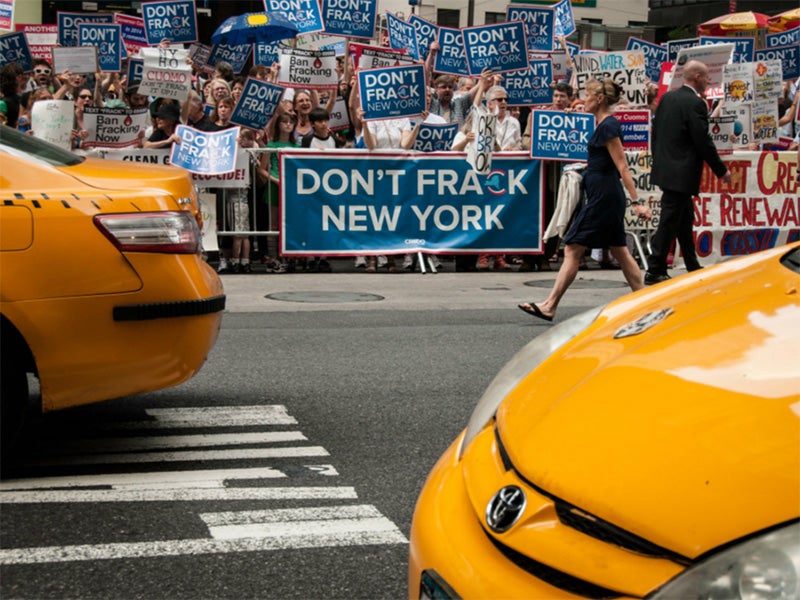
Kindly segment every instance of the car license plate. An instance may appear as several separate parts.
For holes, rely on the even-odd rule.
[[[427,570],[422,573],[420,585],[420,600],[461,600],[459,595],[434,571]]]

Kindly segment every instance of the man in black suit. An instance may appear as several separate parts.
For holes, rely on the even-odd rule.
[[[659,102],[653,122],[653,152],[652,181],[662,188],[660,221],[651,242],[652,252],[648,258],[649,266],[644,279],[645,285],[651,285],[668,279],[666,259],[672,242],[677,238],[688,272],[702,268],[697,259],[692,233],[694,216],[693,198],[699,191],[703,162],[707,163],[714,173],[727,183],[731,181],[731,174],[719,156],[708,132],[708,107],[703,95],[708,82],[708,68],[700,61],[693,60],[686,63],[683,72],[684,86],[664,94]]]

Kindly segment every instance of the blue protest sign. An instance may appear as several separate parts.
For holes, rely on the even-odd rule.
[[[324,30],[324,25],[319,4],[316,0],[263,0],[264,7],[267,12],[273,12],[281,14],[294,24],[298,31],[298,35],[303,34],[319,32]]]
[[[426,83],[424,66],[419,64],[400,66],[359,71],[358,78],[361,107],[364,111],[364,120],[394,118],[417,115],[426,110]]]
[[[117,72],[121,70],[123,47],[121,33],[121,26],[117,24],[80,23],[78,27],[79,41],[79,46],[95,46],[98,50],[98,65],[101,72]]]
[[[19,64],[25,72],[31,71],[32,67],[32,55],[24,32],[18,32],[0,36],[0,67],[13,63]]]
[[[541,164],[520,153],[513,155],[498,154],[493,157],[493,169],[485,176],[475,172],[460,153],[416,154],[338,151],[334,162],[326,152],[283,151],[281,155],[281,174],[282,253],[290,255],[314,254],[338,255],[468,251],[473,252],[527,252],[540,250],[543,227],[542,201],[543,183]]]
[[[537,159],[577,162],[586,161],[588,157],[588,142],[594,131],[594,116],[586,113],[566,113],[561,111],[533,110],[529,118],[533,119],[531,130],[531,157]]]
[[[181,142],[172,145],[170,155],[170,164],[182,167],[193,173],[209,175],[228,173],[235,170],[236,166],[237,140],[241,129],[237,127],[215,132],[203,132],[184,125],[178,125],[176,132],[180,138]]]
[[[667,49],[659,45],[634,37],[629,37],[626,50],[640,50],[644,53],[646,75],[653,81],[659,81],[662,63],[667,62],[668,53]]]
[[[551,52],[554,47],[555,23],[555,11],[549,7],[539,7],[508,5],[506,11],[506,21],[521,21],[525,23],[527,42],[529,52]]]
[[[454,139],[460,127],[459,123],[435,124],[429,124],[424,122],[420,125],[413,149],[417,151],[424,152],[449,151],[451,147]]]
[[[322,0],[321,11],[326,33],[332,35],[338,35],[357,38],[374,38],[377,21],[377,0]]]
[[[244,68],[253,46],[252,44],[243,44],[232,46],[223,43],[214,46],[207,62],[208,65],[214,67],[219,61],[224,61],[229,63],[235,73],[240,73]]]
[[[505,73],[517,70],[528,69],[529,63],[525,34],[525,24],[519,21],[482,26],[468,27],[462,30],[467,65],[471,75],[479,75],[485,67],[496,73]]]
[[[685,48],[690,48],[699,45],[699,38],[690,38],[686,39],[667,41],[668,62],[676,62],[679,52]]]
[[[789,30],[766,35],[766,49],[794,45],[800,45],[800,27],[796,27]]]
[[[469,70],[467,66],[462,33],[460,29],[440,27],[438,39],[439,49],[435,56],[434,67],[435,72],[461,76],[469,76]]]
[[[280,53],[279,48],[282,40],[277,40],[277,41],[266,43],[258,42],[253,45],[254,58],[252,62],[256,65],[263,65],[269,67],[274,63],[279,62],[280,58]]]
[[[78,46],[78,25],[81,23],[113,23],[114,16],[112,14],[92,13],[57,12],[58,36],[58,45],[66,47],[74,47]]]
[[[390,12],[386,12],[386,17],[387,29],[389,37],[389,43],[391,48],[399,50],[404,50],[417,61],[420,57],[420,51],[417,37],[416,28],[412,25],[400,19]]]
[[[571,0],[561,0],[551,6],[555,12],[555,33],[556,37],[568,37],[574,33],[577,29],[575,23],[572,7]]]
[[[145,2],[141,3],[145,31],[149,46],[154,46],[159,44],[164,38],[173,44],[198,42],[198,31],[195,6],[195,0],[165,0],[163,1]]]
[[[792,81],[800,77],[800,45],[796,44],[790,46],[769,48],[755,51],[755,61],[780,60],[782,67],[782,77],[783,81]]]
[[[713,36],[700,36],[700,45],[729,44],[734,44],[734,50],[732,60],[735,63],[741,63],[752,62],[754,58],[755,46],[755,38],[751,37],[735,37]]]
[[[235,107],[230,120],[239,125],[254,129],[262,129],[268,123],[280,101],[284,88],[280,86],[248,77],[242,93]]]
[[[127,67],[127,86],[129,89],[134,86],[138,86],[142,80],[143,74],[143,59],[134,59],[132,58],[128,60]]]
[[[552,100],[552,91],[550,84],[553,80],[552,62],[548,59],[537,59],[531,60],[528,70],[507,73],[502,84],[508,93],[508,106],[528,106],[542,104],[550,104]]]
[[[430,43],[438,38],[438,26],[414,14],[409,17],[409,23],[413,25],[417,32],[417,39],[420,50],[420,60],[425,60],[428,56]]]

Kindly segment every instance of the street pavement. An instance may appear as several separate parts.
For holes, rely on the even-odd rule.
[[[221,275],[227,296],[227,311],[233,313],[264,312],[335,311],[382,311],[516,309],[517,303],[544,299],[555,279],[559,263],[554,263],[552,272],[520,272],[515,268],[509,271],[456,272],[454,260],[446,258],[437,273],[404,272],[388,273],[382,270],[374,274],[355,268],[353,258],[331,259],[333,273],[303,272],[276,274],[259,272],[259,265],[254,273]],[[580,272],[562,302],[561,307],[589,307],[606,303],[628,292],[621,270],[602,269],[593,260],[587,260],[589,268]]]

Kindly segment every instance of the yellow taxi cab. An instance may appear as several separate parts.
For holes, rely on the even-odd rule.
[[[38,377],[42,410],[48,411],[160,389],[186,381],[200,369],[216,340],[226,299],[219,277],[202,259],[198,199],[190,175],[181,169],[85,158],[5,126],[0,129],[0,409],[4,447],[18,430],[28,402],[30,376]]]
[[[412,522],[408,590],[410,598],[595,599],[605,598],[786,600],[800,598],[800,244],[795,243],[709,267],[629,295],[548,329],[523,348],[497,375],[480,400],[466,428],[435,465],[419,497]]]

